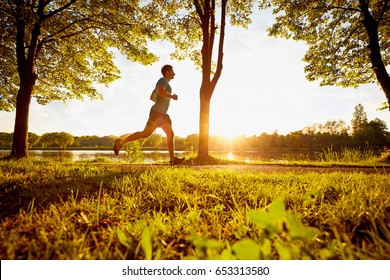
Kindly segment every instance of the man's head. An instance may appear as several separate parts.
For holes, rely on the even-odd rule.
[[[167,79],[170,80],[174,78],[175,74],[173,70],[173,67],[170,65],[164,65],[161,70],[162,75]]]

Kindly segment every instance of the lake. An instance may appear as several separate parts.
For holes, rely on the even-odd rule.
[[[117,157],[112,150],[30,150],[29,153],[30,157],[41,159],[68,159],[74,162],[77,161],[86,161],[106,158],[111,161],[132,161],[127,158],[127,152],[122,150]],[[316,153],[273,150],[266,150],[264,151],[258,151],[216,152],[209,152],[212,155],[232,160],[240,160],[248,162],[261,160],[268,161],[284,161],[302,159],[315,159]],[[151,163],[159,161],[169,161],[169,156],[168,151],[142,150],[144,164],[145,163]],[[180,157],[187,156],[191,153],[187,151],[175,151],[175,154]],[[10,154],[10,150],[0,150],[0,158]]]

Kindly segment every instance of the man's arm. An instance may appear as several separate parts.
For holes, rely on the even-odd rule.
[[[173,98],[171,99],[177,100],[178,98],[179,97],[175,94],[172,95],[167,92],[164,85],[159,85],[157,86],[158,94],[159,95],[166,98]]]
[[[154,89],[151,94],[150,99],[151,101],[156,102],[156,98],[155,89]]]

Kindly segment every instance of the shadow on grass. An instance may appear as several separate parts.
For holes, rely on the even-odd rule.
[[[137,176],[146,170],[126,170],[118,168],[103,168],[91,165],[89,170],[85,170],[87,165],[83,165],[79,167],[76,165],[71,165],[67,170],[66,174],[62,174],[60,169],[59,174],[48,174],[43,166],[41,174],[29,172],[21,167],[3,180],[0,179],[0,220],[7,218],[11,218],[18,214],[21,210],[29,212],[32,209],[46,208],[55,203],[66,200],[77,195],[77,200],[87,196],[98,196],[101,185],[108,193],[112,187],[113,180],[119,180],[124,176]],[[49,170],[55,172],[55,170]]]

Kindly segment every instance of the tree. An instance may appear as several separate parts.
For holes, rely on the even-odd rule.
[[[352,131],[352,136],[356,146],[363,148],[367,147],[366,146],[366,129],[368,122],[367,115],[365,111],[363,106],[359,103],[354,109],[353,116],[351,121]]]
[[[40,138],[38,143],[42,148],[46,148],[52,144],[53,142],[51,133],[44,133]]]
[[[149,4],[141,6],[139,0],[121,0],[107,1],[91,0],[87,1],[65,0],[18,0],[12,1],[0,0],[0,25],[2,32],[0,39],[0,59],[1,63],[0,86],[0,109],[9,111],[16,109],[16,114],[12,149],[11,156],[17,158],[28,157],[28,127],[29,109],[31,100],[34,96],[39,104],[45,104],[54,100],[82,99],[86,96],[92,99],[101,98],[101,94],[93,87],[94,83],[101,83],[106,85],[119,77],[119,71],[113,62],[114,54],[112,48],[116,48],[131,60],[147,64],[154,62],[157,58],[146,49],[147,38],[152,39],[157,38],[159,33],[153,21],[160,13]]]
[[[166,32],[166,37],[174,43],[176,51],[172,56],[178,59],[191,58],[202,71],[202,82],[200,88],[200,107],[199,130],[198,161],[203,161],[207,160],[209,156],[209,126],[210,104],[213,93],[221,74],[223,66],[223,56],[226,18],[229,17],[231,25],[247,26],[250,22],[250,16],[253,6],[254,0],[223,0],[219,1],[213,0],[182,0],[162,1],[153,1],[158,2],[162,10],[166,11],[167,20],[165,28]],[[216,39],[218,42],[217,49],[214,48]],[[218,55],[216,59],[212,58],[214,54]],[[216,22],[219,17],[219,24]]]
[[[13,133],[1,132],[0,133],[0,147],[11,147],[12,143]]]
[[[70,134],[65,132],[61,132],[59,133],[55,133],[55,136],[56,142],[58,145],[60,147],[65,150],[67,146],[72,145],[74,142],[74,137]]]
[[[194,150],[198,148],[199,140],[199,135],[197,134],[189,134],[185,139],[185,140],[184,144],[190,148],[192,150]]]
[[[389,145],[389,142],[387,138],[387,126],[385,122],[377,118],[367,123],[365,130],[366,140],[366,141],[370,147],[381,147]]]
[[[162,141],[162,137],[161,135],[157,133],[154,133],[148,137],[145,142],[145,146],[150,147],[157,147],[161,145]]]
[[[384,146],[389,144],[387,136],[388,134],[387,130],[387,126],[385,122],[377,118],[369,122],[368,123],[367,115],[362,105],[358,104],[355,108],[353,113],[353,117],[351,121],[353,135],[352,135],[356,145],[362,148]]]
[[[34,146],[39,142],[40,138],[37,134],[30,132],[28,132],[28,147],[30,148]]]
[[[361,133],[364,129],[368,122],[367,115],[365,111],[363,106],[360,104],[358,104],[354,109],[353,116],[351,121],[352,131],[353,135],[355,136]]]
[[[116,138],[115,136],[105,136],[101,137],[94,135],[92,136],[86,136],[74,137],[74,141],[73,146],[86,147],[112,147],[113,143]]]
[[[349,128],[346,124],[345,121],[341,120],[335,121],[337,120],[329,120],[324,124],[319,124],[317,123],[307,127],[303,128],[303,133],[311,135],[318,134],[340,135],[348,135]]]
[[[310,46],[303,59],[307,63],[305,70],[307,79],[311,81],[321,79],[321,85],[334,85],[347,87],[374,82],[376,80],[380,85],[387,99],[386,107],[390,109],[390,78],[386,68],[390,63],[390,0],[362,0],[356,1],[342,0],[338,1],[330,0],[298,0],[294,1],[274,0],[261,0],[261,7],[265,8],[273,5],[273,13],[277,15],[276,22],[269,30],[269,35],[305,41]]]

